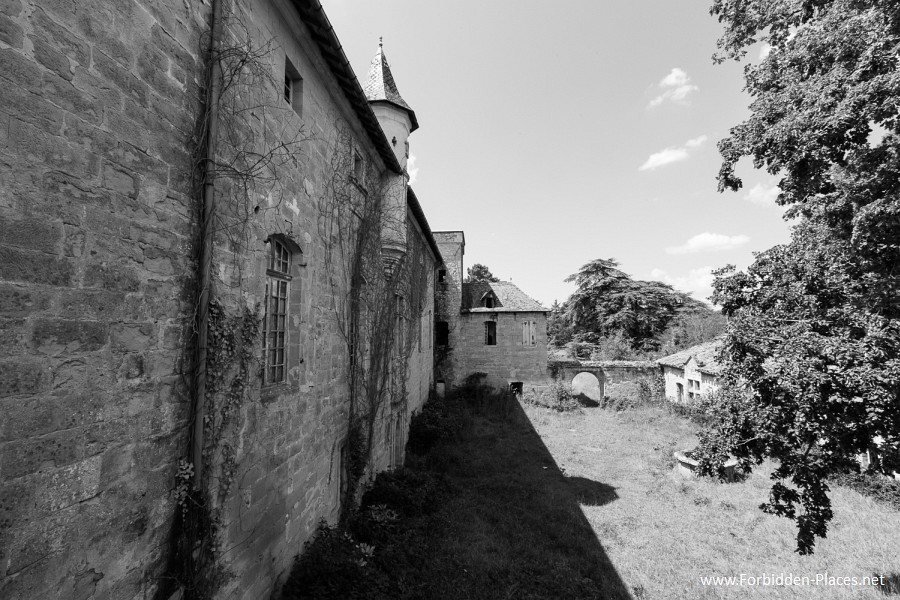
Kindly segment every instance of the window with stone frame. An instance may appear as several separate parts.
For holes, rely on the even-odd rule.
[[[294,111],[298,116],[302,116],[303,90],[303,80],[296,68],[289,58],[285,57],[283,97],[285,101]]]
[[[485,345],[497,345],[496,322],[494,321],[487,321],[484,323],[485,335]]]
[[[265,309],[263,327],[264,384],[274,384],[284,382],[286,378],[288,333],[288,320],[291,274],[292,252],[286,244],[278,239],[270,238],[268,263],[266,273]]]

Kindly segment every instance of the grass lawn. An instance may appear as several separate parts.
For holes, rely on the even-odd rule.
[[[892,576],[893,587],[900,577],[900,513],[848,489],[836,488],[831,493],[835,516],[826,539],[818,541],[814,555],[805,557],[795,554],[794,525],[787,520],[762,513],[757,507],[767,498],[771,468],[763,468],[740,483],[718,483],[708,480],[685,479],[673,471],[672,451],[692,448],[696,427],[689,421],[659,408],[648,407],[622,412],[588,408],[582,414],[561,414],[543,408],[526,406],[525,412],[561,471],[568,476],[601,482],[615,490],[616,500],[599,506],[581,507],[610,561],[635,598],[882,598],[885,594],[873,588],[817,585],[782,587],[765,586],[719,587],[701,585],[701,576],[756,576],[786,573],[809,577],[814,585],[817,573],[840,577],[863,577],[876,573]]]
[[[662,408],[646,407],[620,412],[594,407],[570,414],[510,401],[473,413],[469,407],[460,439],[440,443],[423,456],[407,455],[407,468],[396,477],[430,482],[426,488],[400,486],[370,505],[397,508],[406,517],[377,529],[350,531],[372,550],[370,561],[351,560],[350,568],[339,566],[328,552],[319,555],[319,576],[304,576],[302,567],[295,569],[295,585],[286,585],[284,598],[527,599],[611,598],[634,599],[772,598],[881,598],[884,592],[868,587],[814,585],[817,573],[837,577],[891,576],[890,590],[900,590],[900,513],[845,488],[832,491],[835,516],[827,539],[819,541],[814,556],[802,557],[794,552],[795,532],[792,522],[762,513],[757,506],[766,499],[769,482],[766,468],[737,484],[684,478],[673,471],[672,451],[694,445],[695,424]],[[810,578],[812,584],[789,587],[702,585],[700,577],[783,574]],[[413,511],[402,509],[411,501],[419,506]],[[391,493],[401,499],[391,506]]]

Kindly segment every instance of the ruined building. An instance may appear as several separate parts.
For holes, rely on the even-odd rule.
[[[136,599],[177,597],[181,586],[203,584],[218,598],[264,599],[276,588],[321,519],[334,521],[357,480],[400,463],[410,415],[425,401],[433,380],[434,275],[442,258],[406,174],[409,135],[418,127],[415,114],[400,95],[380,46],[363,91],[318,0],[191,1],[171,0],[16,0],[0,3],[0,451],[0,598]],[[205,572],[203,581],[186,581],[191,569]],[[204,531],[183,524],[206,518]],[[359,452],[372,456],[360,472]]]
[[[459,385],[472,373],[485,373],[485,382],[498,389],[509,389],[519,392],[545,387],[549,382],[547,347],[547,309],[528,296],[511,282],[463,282],[465,237],[462,231],[434,232],[444,263],[437,276],[435,310],[435,375],[438,388]]]

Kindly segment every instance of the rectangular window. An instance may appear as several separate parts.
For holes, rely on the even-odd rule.
[[[277,240],[271,240],[266,281],[264,327],[263,337],[265,369],[264,384],[271,384],[285,381],[286,371],[286,363],[288,308],[291,254],[287,247]]]
[[[361,184],[364,180],[365,167],[363,157],[358,151],[354,150],[352,159],[352,175],[356,182]]]
[[[284,81],[283,96],[286,103],[291,106],[295,113],[302,117],[303,82],[302,78],[297,70],[286,56],[285,60]]]
[[[439,269],[438,274],[438,282],[441,283],[445,282],[447,273],[446,269]]]
[[[484,323],[485,327],[485,345],[496,345],[497,341],[496,334],[496,322],[492,321],[488,321]]]
[[[443,321],[439,321],[435,323],[435,328],[436,346],[447,346],[449,343],[449,326],[448,322]]]

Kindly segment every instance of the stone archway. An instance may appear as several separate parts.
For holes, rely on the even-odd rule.
[[[577,373],[571,382],[573,393],[576,397],[580,395],[599,403],[603,398],[603,386],[600,380],[592,372],[582,371]]]

